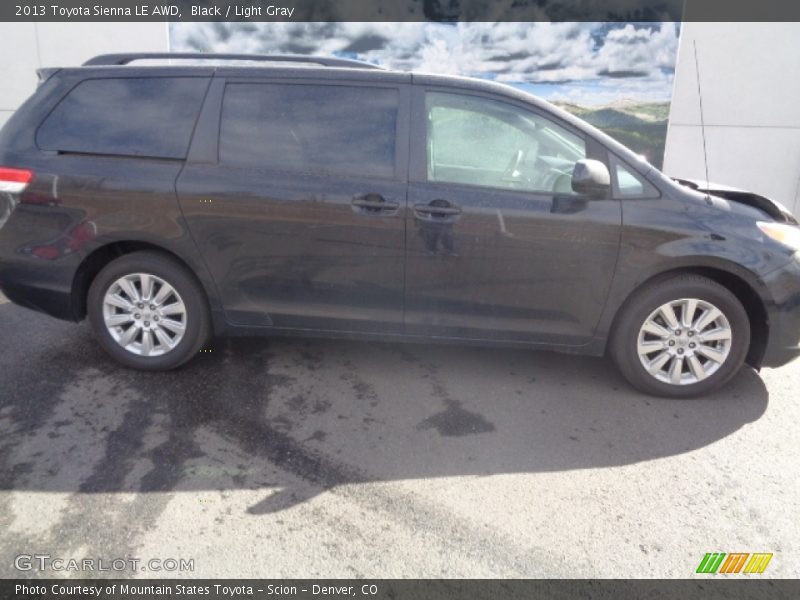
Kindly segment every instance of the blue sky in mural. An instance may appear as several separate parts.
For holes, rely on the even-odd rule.
[[[177,51],[202,51],[264,53],[291,53],[347,56],[399,69],[481,77],[514,85],[552,101],[570,102],[586,106],[599,106],[622,102],[670,102],[680,26],[675,23],[454,23],[335,23],[173,23],[170,28],[172,50]]]

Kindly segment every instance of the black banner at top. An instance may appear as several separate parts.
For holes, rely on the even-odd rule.
[[[0,20],[8,22],[21,21],[57,22],[172,21],[227,21],[252,22],[259,21],[334,22],[338,21],[431,22],[563,21],[624,22],[687,21],[800,21],[800,3],[792,0],[161,0],[154,2],[134,0],[4,0],[0,5]]]

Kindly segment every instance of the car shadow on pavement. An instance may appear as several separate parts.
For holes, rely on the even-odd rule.
[[[42,328],[43,317],[7,305],[0,307],[0,323],[17,348],[0,359],[5,374],[0,403],[0,489],[83,493],[136,492],[149,493],[202,490],[263,489],[265,497],[246,509],[255,516],[292,507],[328,490],[366,482],[387,482],[411,479],[561,471],[621,466],[690,452],[727,437],[765,413],[769,394],[758,374],[746,368],[725,389],[701,399],[680,401],[651,398],[631,390],[607,360],[524,350],[328,340],[272,339],[221,339],[181,370],[164,373],[135,372],[119,367],[96,347],[87,327],[47,320]]]

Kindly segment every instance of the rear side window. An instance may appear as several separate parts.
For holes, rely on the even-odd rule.
[[[41,149],[67,152],[180,159],[185,158],[193,129],[208,85],[208,78],[119,78],[86,80],[76,86],[53,110],[38,130],[37,143]]]
[[[327,174],[345,174],[389,178],[394,175],[396,134],[398,107],[398,93],[397,89],[338,86],[233,83],[227,86],[222,111],[219,157],[220,163],[239,166]]]

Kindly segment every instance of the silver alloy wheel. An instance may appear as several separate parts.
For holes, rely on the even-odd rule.
[[[187,310],[182,299],[176,290],[166,281],[154,275],[145,273],[133,273],[120,278],[110,285],[103,298],[103,317],[108,332],[117,343],[131,353],[141,356],[153,357],[166,354],[178,345],[186,332],[187,318]]]
[[[665,303],[650,314],[639,331],[637,342],[637,352],[641,363],[650,375],[662,382],[674,385],[689,385],[702,381],[712,375],[724,364],[731,350],[733,332],[727,318],[719,308],[706,301],[694,298],[683,298]]]

